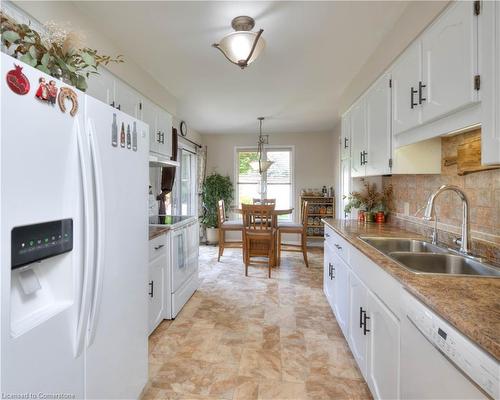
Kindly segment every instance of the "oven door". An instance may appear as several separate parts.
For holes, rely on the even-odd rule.
[[[184,227],[174,230],[172,234],[172,293],[176,292],[179,289],[189,276],[188,262],[186,229]]]
[[[401,337],[405,340],[401,340],[401,399],[454,399],[483,399],[488,398],[467,376],[433,345],[414,323],[410,316],[406,315],[401,322]]]

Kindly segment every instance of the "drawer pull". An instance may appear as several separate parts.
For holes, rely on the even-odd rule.
[[[150,292],[148,293],[151,298],[153,298],[154,294],[154,282],[153,280],[149,282],[150,290]]]
[[[368,330],[367,327],[367,320],[371,318],[369,316],[368,318],[366,311],[364,311],[363,320],[363,333],[366,337],[366,334],[370,332],[369,328]]]
[[[154,249],[154,250],[158,250],[164,247],[164,244],[160,244],[162,245],[155,246]]]

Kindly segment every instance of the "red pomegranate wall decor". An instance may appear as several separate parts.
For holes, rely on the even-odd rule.
[[[14,69],[7,72],[6,76],[6,80],[9,87],[13,92],[20,95],[24,95],[28,93],[30,89],[30,83],[28,79],[22,72],[22,67],[18,65],[14,64]]]

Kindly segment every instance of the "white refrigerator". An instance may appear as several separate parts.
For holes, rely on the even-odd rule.
[[[138,398],[147,380],[147,297],[148,227],[147,223],[149,142],[147,125],[79,91],[66,89],[68,85],[2,53],[1,57],[0,216],[0,289],[1,307],[0,330],[0,392],[4,395],[35,394],[39,397],[44,394],[81,398],[120,399]],[[58,90],[54,99],[54,85]]]

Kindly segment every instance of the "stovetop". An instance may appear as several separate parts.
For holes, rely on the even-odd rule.
[[[183,216],[163,215],[157,215],[153,216],[149,216],[149,224],[152,225],[173,225],[179,223],[188,219],[193,218],[190,216]]]

